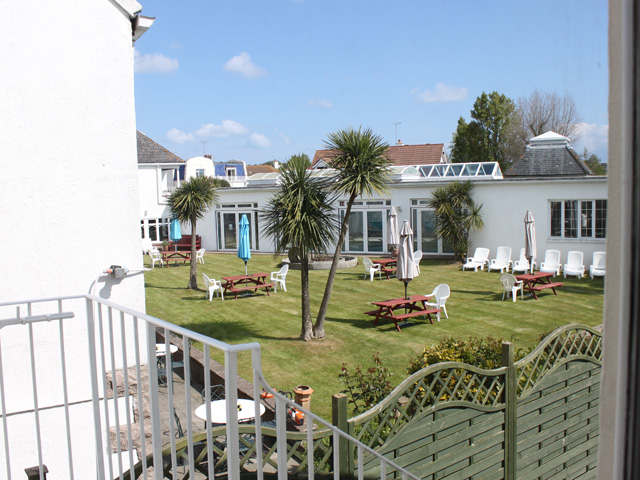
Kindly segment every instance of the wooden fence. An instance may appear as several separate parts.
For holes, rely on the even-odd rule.
[[[554,331],[530,354],[518,362],[514,362],[513,344],[503,344],[502,367],[494,370],[484,370],[460,363],[451,362],[434,365],[415,373],[404,381],[383,401],[371,410],[340,425],[352,436],[369,445],[404,468],[424,479],[458,478],[491,479],[596,478],[599,421],[598,416],[602,351],[602,335],[587,326],[570,325]],[[345,445],[340,454],[348,460],[342,476],[354,478],[361,472],[365,478],[380,478],[380,471],[366,455],[358,456]],[[346,398],[340,404],[341,409],[346,410]]]

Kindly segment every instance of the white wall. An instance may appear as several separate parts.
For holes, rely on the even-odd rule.
[[[0,217],[5,225],[17,225],[12,234],[2,231],[2,274],[0,278],[0,302],[86,293],[97,278],[96,294],[142,312],[145,307],[143,276],[133,275],[119,281],[101,274],[111,264],[124,265],[133,270],[142,268],[138,206],[136,134],[133,82],[133,53],[130,18],[110,0],[87,0],[63,2],[4,2],[0,8],[0,53],[3,83],[0,93],[0,163],[4,173],[0,178]],[[26,327],[17,327],[1,332],[3,370],[10,373],[6,390],[9,407],[16,410],[30,408],[30,377],[25,373],[22,377]],[[37,464],[33,430],[19,431],[9,431],[13,445],[11,461],[15,478],[24,478],[24,468]],[[86,368],[86,331],[73,326],[83,324],[81,311],[79,317],[68,323],[65,332],[70,367],[80,373]],[[85,418],[87,433],[74,448],[74,454],[88,470],[79,470],[75,478],[95,478],[90,418]],[[55,401],[50,395],[51,385],[59,385],[60,374],[55,361],[39,363],[40,394],[45,405]],[[35,349],[42,358],[59,358],[59,348],[47,333],[58,327],[53,323],[34,325],[38,332]],[[66,478],[66,456],[52,449],[43,457],[53,478]],[[70,394],[73,399],[87,398],[87,378],[70,373]],[[55,429],[42,433],[57,447],[64,448],[63,432]],[[15,309],[0,308],[0,319],[15,316]],[[0,476],[5,475],[3,449],[0,456]],[[128,7],[140,7],[136,2],[126,1]],[[52,409],[52,415],[61,415],[60,409]]]
[[[550,237],[550,200],[590,200],[607,198],[607,179],[603,177],[587,177],[579,179],[531,179],[521,180],[509,179],[474,182],[473,198],[478,203],[483,204],[482,215],[486,226],[479,232],[473,233],[471,238],[473,247],[488,247],[494,256],[497,246],[512,246],[512,259],[517,259],[520,250],[524,245],[524,217],[527,210],[531,210],[536,221],[538,264],[543,260],[545,249],[556,249],[562,252],[561,261],[565,261],[569,250],[581,250],[584,254],[584,262],[587,267],[591,264],[593,251],[605,250],[605,239],[559,239]],[[435,189],[445,184],[438,182],[408,182],[399,184],[394,184],[387,195],[373,199],[391,200],[392,205],[398,207],[398,221],[410,220],[412,200],[429,199]],[[270,196],[277,191],[277,187],[263,188],[226,189],[219,191],[221,203],[257,202],[260,209],[264,208]],[[203,238],[203,246],[209,250],[215,249],[215,215],[210,211],[198,228],[199,233]],[[262,237],[260,243],[260,251],[273,251],[274,247],[271,241]]]
[[[185,180],[196,176],[196,170],[201,169],[205,170],[204,176],[215,176],[215,168],[213,162],[213,160],[202,156],[189,158],[186,162]]]
[[[158,178],[161,173],[159,168],[155,165],[139,165],[138,170],[139,208],[139,214],[140,218],[160,218],[169,216],[169,210],[167,202],[159,190],[159,182]]]

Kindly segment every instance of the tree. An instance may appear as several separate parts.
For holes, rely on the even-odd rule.
[[[448,245],[454,250],[456,261],[461,261],[470,248],[469,233],[475,230],[480,230],[484,225],[480,212],[483,205],[476,205],[471,195],[474,185],[469,181],[464,182],[454,181],[445,186],[439,187],[433,191],[432,196],[428,203],[429,207],[434,210],[436,219],[436,233]]]
[[[527,98],[521,97],[518,101],[520,118],[526,141],[534,137],[550,131],[563,135],[575,142],[578,138],[578,130],[580,121],[575,101],[572,96],[568,94],[560,95],[555,92],[542,92],[535,89]]]
[[[311,162],[309,156],[303,153],[293,155],[288,159],[286,163],[293,161],[297,161],[302,162],[305,166],[305,168],[309,168],[311,166]]]
[[[336,175],[332,182],[331,189],[338,194],[349,196],[325,290],[314,328],[314,338],[321,338],[325,336],[324,325],[341,250],[347,232],[348,222],[352,206],[356,198],[361,195],[386,194],[388,190],[387,186],[390,161],[384,156],[388,146],[379,135],[374,134],[371,129],[356,129],[350,128],[330,133],[324,147],[333,152],[329,165],[336,170]]]
[[[309,287],[309,259],[311,252],[325,251],[334,239],[337,232],[337,223],[333,215],[331,194],[325,183],[311,178],[311,171],[307,170],[305,162],[301,159],[293,159],[280,169],[281,190],[270,199],[261,215],[265,223],[265,233],[274,239],[278,255],[291,247],[296,247],[300,250],[301,263],[302,325],[300,339],[307,341],[313,337],[313,327],[311,319]]]
[[[584,162],[590,169],[594,175],[607,175],[607,163],[603,163],[599,157],[594,153],[590,152],[585,146],[582,156]]]
[[[205,214],[214,204],[218,199],[214,179],[207,177],[193,177],[182,184],[167,197],[171,213],[175,218],[184,223],[190,223],[191,227],[191,254],[189,282],[187,288],[192,289],[197,289],[196,233],[196,228],[197,220],[203,218]]]
[[[512,127],[518,120],[518,113],[515,103],[509,98],[494,91],[489,94],[483,93],[477,98],[471,111],[472,120],[468,123],[461,116],[458,122],[457,129],[453,136],[450,156],[453,163],[472,162],[498,162],[502,170],[506,171],[514,160],[512,156],[517,154],[517,150],[510,143],[517,140]]]

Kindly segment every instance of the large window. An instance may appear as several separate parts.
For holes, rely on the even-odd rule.
[[[606,238],[606,228],[607,200],[563,200],[563,201],[550,201],[550,236],[557,238],[565,238],[569,239],[580,238],[602,239]]]
[[[169,239],[169,218],[159,218],[155,219],[147,219],[141,220],[141,230],[142,238],[149,238],[153,242],[161,242]]]

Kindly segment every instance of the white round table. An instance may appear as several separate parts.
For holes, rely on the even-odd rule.
[[[255,401],[244,399],[237,399],[238,411],[238,422],[244,422],[255,419]],[[226,410],[227,400],[213,400],[210,408],[211,416],[211,422],[217,424],[226,424]],[[195,413],[196,417],[206,421],[206,403],[196,408]],[[264,415],[265,409],[264,404],[259,404],[260,411],[260,415]]]
[[[166,354],[166,345],[163,343],[157,343],[156,346],[156,356],[165,356]],[[170,353],[172,354],[178,351],[178,347],[176,345],[170,344]]]

